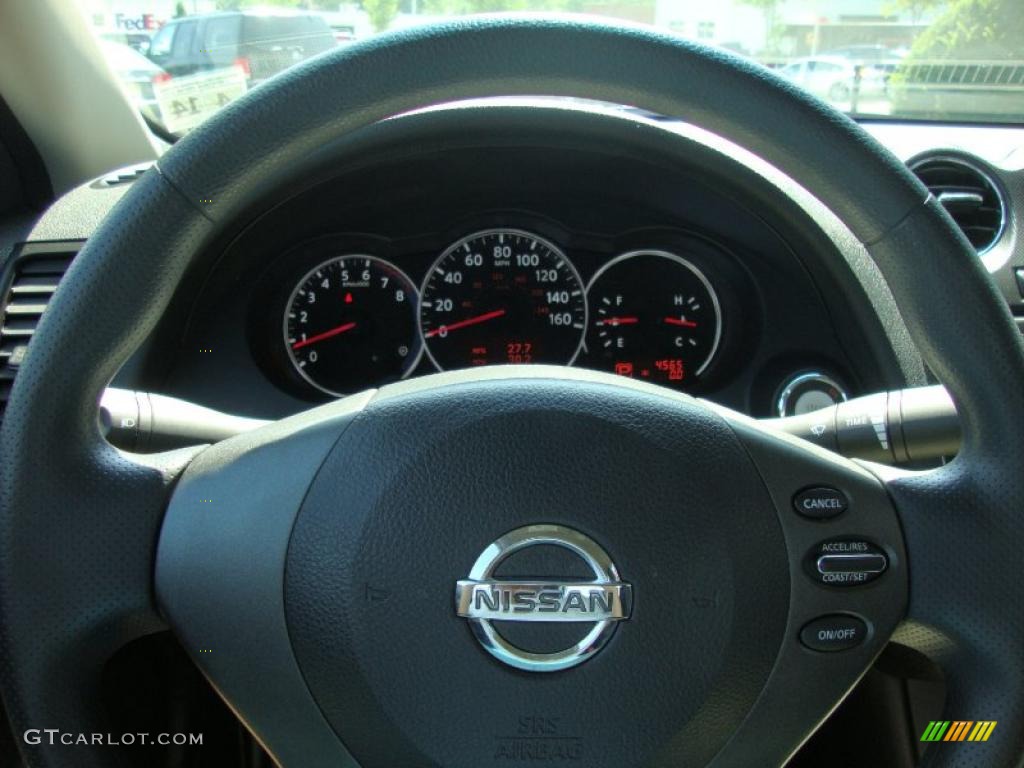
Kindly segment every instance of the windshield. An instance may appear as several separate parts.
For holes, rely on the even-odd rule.
[[[351,3],[334,0],[280,0],[261,4],[232,0],[79,0],[102,43],[108,62],[145,118],[169,135],[181,135],[248,90],[305,59],[380,33],[472,13],[539,11],[575,12],[650,24],[677,35],[727,49],[773,69],[812,94],[855,116],[875,118],[1010,123],[1024,122],[1024,2],[1020,0],[360,0]]]

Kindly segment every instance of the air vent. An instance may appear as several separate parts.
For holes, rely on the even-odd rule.
[[[131,183],[135,181],[153,166],[153,163],[144,163],[137,165],[124,168],[102,177],[93,182],[91,186],[95,188],[109,188]]]
[[[47,246],[27,245],[13,259],[8,269],[9,281],[5,281],[4,300],[0,310],[0,414],[5,410],[16,373],[24,358],[28,344],[59,282],[81,244],[72,246],[47,244]]]
[[[996,184],[990,176],[969,160],[951,156],[930,156],[910,162],[910,167],[945,208],[978,252],[982,254],[994,246],[1003,233],[1006,217],[1005,203]]]

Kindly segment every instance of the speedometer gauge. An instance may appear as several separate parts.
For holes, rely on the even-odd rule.
[[[500,363],[572,363],[580,349],[587,322],[587,305],[579,275],[564,253],[546,239],[522,230],[498,229],[471,234],[448,247],[430,270],[423,285],[420,313],[420,327],[428,354],[441,370]]]
[[[306,274],[292,292],[285,311],[284,334],[288,355],[298,373],[313,386],[329,394],[341,395],[402,378],[411,371],[420,355],[421,345],[416,325],[416,288],[401,270],[387,261],[369,255],[346,255],[321,263]]]
[[[708,367],[718,348],[722,327],[720,304],[712,285],[698,268],[680,256],[660,250],[644,250],[626,253],[610,261],[594,276],[588,288],[591,316],[587,345],[593,365],[621,375],[684,388]]]

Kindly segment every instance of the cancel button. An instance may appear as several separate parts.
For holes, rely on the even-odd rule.
[[[835,517],[846,511],[848,504],[847,498],[843,492],[835,488],[824,486],[805,488],[794,497],[793,504],[796,512],[805,517],[816,519],[827,519]]]
[[[811,621],[804,626],[800,633],[800,640],[807,647],[813,650],[823,652],[832,652],[846,650],[860,645],[865,639],[867,632],[867,627],[864,621],[854,616],[837,614],[820,617]]]

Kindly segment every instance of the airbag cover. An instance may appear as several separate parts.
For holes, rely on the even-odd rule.
[[[435,765],[468,768],[525,763],[581,765],[591,768],[705,765],[736,729],[766,682],[783,635],[789,596],[788,564],[777,513],[748,455],[722,419],[692,400],[597,382],[520,379],[476,382],[439,387],[402,385],[368,405],[328,456],[303,504],[290,544],[285,593],[289,629],[304,676],[326,717],[351,752],[368,768]],[[580,531],[602,545],[633,590],[632,616],[619,624],[608,645],[584,664],[559,672],[531,673],[503,665],[482,648],[453,603],[454,588],[486,546],[510,530],[532,524],[557,524]],[[525,568],[563,568],[560,558],[538,558]],[[530,623],[531,632],[573,626]],[[562,573],[522,573],[550,579]]]

